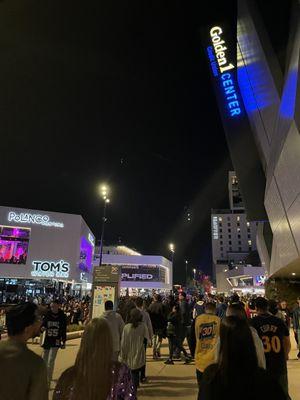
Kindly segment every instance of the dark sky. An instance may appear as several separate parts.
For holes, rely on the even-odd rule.
[[[112,191],[106,235],[106,243],[116,243],[120,237],[122,242],[148,254],[161,254],[168,256],[167,245],[172,240],[176,246],[176,281],[183,277],[184,259],[190,260],[190,269],[197,265],[206,271],[210,271],[210,208],[227,206],[227,173],[231,166],[222,126],[220,121],[199,32],[201,27],[212,23],[219,16],[221,21],[233,17],[234,11],[228,2],[132,0],[128,1],[26,0],[5,0],[0,3],[0,86],[2,190],[0,204],[5,205],[81,214],[97,237],[100,230],[101,202],[97,195],[97,183],[104,181],[111,185]],[[193,216],[189,224],[184,217],[188,207]]]

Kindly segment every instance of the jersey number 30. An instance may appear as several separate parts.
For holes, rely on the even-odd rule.
[[[280,340],[278,336],[272,336],[271,338],[267,336],[263,336],[262,339],[264,347],[264,352],[267,353],[271,352],[272,351],[276,353],[279,353],[281,349],[281,344]]]

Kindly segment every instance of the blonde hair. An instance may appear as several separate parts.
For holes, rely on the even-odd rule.
[[[81,342],[75,363],[75,372],[74,393],[72,399],[77,400],[106,400],[111,389],[112,383],[112,363],[113,347],[111,331],[107,321],[103,318],[96,318],[87,324]]]

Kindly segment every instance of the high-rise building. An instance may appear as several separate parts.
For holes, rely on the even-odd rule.
[[[257,250],[256,241],[257,227],[258,223],[248,221],[245,209],[242,207],[243,201],[240,194],[238,180],[234,171],[229,171],[229,191],[230,209],[212,210],[211,217],[212,241],[212,253],[214,273],[216,280],[218,291],[227,291],[231,289],[224,272],[234,269],[237,265],[240,266],[250,265],[249,254]],[[257,261],[255,266],[259,266],[260,263]]]
[[[270,3],[263,0],[237,0],[237,20],[234,26],[220,20],[207,28],[207,35],[204,39],[213,82],[226,137],[233,165],[238,178],[241,192],[249,222],[258,222],[257,233],[257,246],[262,264],[271,277],[300,278],[300,272],[300,93],[300,3],[296,0],[274,3],[270,10]]]

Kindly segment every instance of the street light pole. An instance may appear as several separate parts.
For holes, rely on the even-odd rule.
[[[103,245],[105,229],[105,224],[107,220],[106,215],[106,210],[107,206],[110,202],[110,200],[107,196],[108,189],[106,186],[102,186],[101,189],[101,195],[104,201],[103,211],[102,224],[101,234],[100,245],[99,264],[99,268],[102,264],[103,250]]]
[[[185,285],[187,288],[188,274],[188,260],[185,260]]]
[[[172,269],[172,284],[174,284],[173,280],[174,274],[174,259],[175,247],[173,243],[170,243],[169,245],[169,249],[171,253]]]

